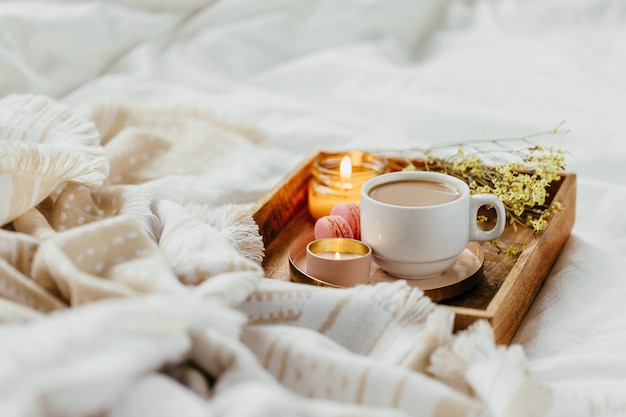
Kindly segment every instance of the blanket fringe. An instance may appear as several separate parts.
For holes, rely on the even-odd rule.
[[[79,151],[59,147],[13,141],[6,141],[0,140],[0,175],[11,180],[12,190],[11,195],[5,195],[5,200],[0,203],[0,224],[4,225],[13,220],[34,207],[69,181],[90,185],[97,185],[103,183],[108,176],[109,168],[108,160],[103,156],[89,158]]]
[[[47,96],[31,94],[12,94],[0,100],[0,114],[5,114],[0,119],[0,127],[4,124],[3,120],[7,120],[8,129],[0,129],[6,137],[0,137],[0,139],[20,141],[31,143],[47,143],[63,145],[70,145],[73,149],[78,145],[95,146],[100,144],[100,136],[93,122],[81,116],[73,109]]]
[[[467,382],[465,378],[465,373],[467,369],[473,362],[473,360],[482,360],[496,353],[492,329],[486,322],[480,321],[471,326],[464,332],[460,333],[452,342],[437,349],[431,357],[431,363],[428,368],[428,372],[449,385],[468,394],[472,394],[473,390]]]
[[[455,315],[452,311],[441,308],[436,308],[429,314],[424,327],[418,336],[413,350],[407,356],[403,362],[403,366],[418,372],[426,373],[430,362],[430,358],[433,352],[441,346],[449,344],[454,339],[452,335]]]
[[[399,323],[405,326],[426,321],[427,316],[432,312],[435,307],[434,303],[418,288],[407,285],[406,282],[400,280],[392,283],[379,283],[375,285],[360,286],[364,292],[385,310],[395,317]]]
[[[13,174],[17,176],[22,175],[30,177],[43,177],[57,181],[59,185],[67,181],[72,181],[90,185],[101,185],[108,176],[110,165],[102,149],[79,150],[57,146],[44,145],[12,141],[0,141],[0,172]]]
[[[466,372],[472,365],[493,360],[526,369],[527,362],[522,350],[515,346],[508,347],[496,345],[492,327],[487,321],[481,320],[471,325],[467,330],[460,333],[448,344],[437,349],[431,357],[431,364],[428,370],[431,374],[455,388],[466,393],[473,393],[474,389],[467,380]]]
[[[187,210],[197,218],[207,223],[218,230],[224,237],[228,239],[242,256],[253,261],[261,266],[264,256],[264,247],[258,226],[248,212],[248,207],[244,205],[230,204],[220,207],[211,209],[206,206],[194,203],[186,206]]]

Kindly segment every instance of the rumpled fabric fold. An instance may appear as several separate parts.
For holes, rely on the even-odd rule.
[[[218,415],[265,416],[283,415],[444,416],[553,416],[561,403],[530,375],[521,348],[496,347],[490,326],[485,322],[466,332],[453,333],[454,313],[431,302],[421,291],[401,281],[346,289],[323,288],[263,278],[263,241],[246,205],[219,204],[223,183],[221,160],[244,149],[249,155],[261,146],[263,136],[256,130],[218,118],[197,109],[150,107],[110,101],[94,105],[89,113],[94,123],[74,115],[70,109],[40,96],[8,98],[16,121],[0,117],[1,145],[12,156],[0,159],[0,185],[8,190],[0,214],[4,225],[0,235],[0,414],[9,416],[105,415],[124,417],[139,415]],[[37,152],[37,157],[15,157],[26,148]],[[67,169],[67,163],[81,163],[81,169]]]
[[[36,95],[18,95],[14,94],[0,99],[0,183],[4,197],[0,203],[0,225],[4,225],[40,203],[60,186],[69,181],[89,185],[101,185],[109,174],[109,162],[99,141],[99,134],[93,122],[77,114],[73,109],[46,96]]]

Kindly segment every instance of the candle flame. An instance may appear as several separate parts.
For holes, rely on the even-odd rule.
[[[342,160],[340,164],[340,175],[343,180],[349,180],[351,176],[352,171],[352,167],[351,158],[347,155],[342,158]]]
[[[335,260],[341,260],[341,254],[338,252],[336,252],[335,255]]]

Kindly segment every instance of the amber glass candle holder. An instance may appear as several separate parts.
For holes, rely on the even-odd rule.
[[[311,216],[315,219],[328,215],[336,204],[348,202],[360,203],[360,193],[362,184],[366,181],[375,176],[385,173],[387,169],[387,161],[384,157],[361,151],[349,151],[340,153],[322,153],[313,161],[312,170],[312,176],[309,182],[308,193],[308,205]]]

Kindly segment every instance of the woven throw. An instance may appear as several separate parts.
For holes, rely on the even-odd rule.
[[[261,265],[264,250],[260,234],[245,205],[218,204],[217,192],[224,180],[213,166],[227,154],[262,149],[262,137],[256,129],[225,121],[201,109],[145,106],[126,102],[100,102],[79,113],[44,96],[11,96],[0,101],[0,184],[2,188],[0,244],[0,416],[195,416],[218,415],[257,416],[540,416],[579,415],[582,408],[572,399],[557,398],[530,374],[522,348],[497,346],[489,323],[477,322],[466,331],[453,333],[454,313],[431,302],[421,291],[401,281],[343,289],[317,287],[265,278]]]

